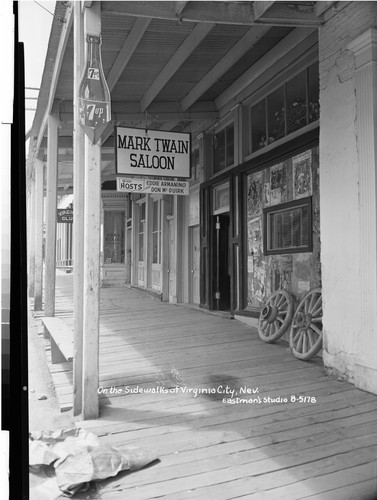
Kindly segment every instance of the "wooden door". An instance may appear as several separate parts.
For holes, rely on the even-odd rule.
[[[190,266],[189,270],[190,280],[190,302],[196,304],[200,304],[200,235],[199,226],[194,226],[190,228],[191,236]]]
[[[175,251],[175,223],[173,219],[169,221],[168,234],[168,243],[169,241],[168,250],[168,287],[169,291],[168,294],[169,298],[169,302],[175,302],[174,298],[176,294],[175,291],[176,284],[175,281],[176,274]]]

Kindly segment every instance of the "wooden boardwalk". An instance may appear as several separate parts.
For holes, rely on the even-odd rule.
[[[100,419],[76,423],[101,437],[102,442],[119,447],[130,445],[146,448],[156,453],[160,460],[152,466],[131,474],[121,473],[115,478],[98,483],[99,498],[107,500],[164,498],[174,500],[188,499],[215,500],[242,498],[252,499],[371,500],[377,496],[377,397],[326,375],[320,358],[310,362],[302,362],[293,357],[286,344],[267,345],[260,340],[256,331],[237,321],[180,306],[166,304],[141,292],[126,288],[103,288],[101,292],[100,383],[104,391],[101,396]],[[71,276],[63,276],[57,280],[57,315],[72,322],[72,305]],[[54,365],[54,378],[57,394],[67,409],[71,403],[72,395],[70,365]],[[120,393],[114,394],[114,385]]]

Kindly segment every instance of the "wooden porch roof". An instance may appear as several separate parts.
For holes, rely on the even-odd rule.
[[[235,105],[245,99],[245,89],[256,91],[266,83],[261,76],[276,63],[281,64],[281,72],[287,68],[283,58],[295,47],[297,59],[317,45],[317,28],[338,2],[233,2],[105,1],[101,3],[102,25],[102,58],[105,75],[110,89],[112,102],[112,120],[102,137],[102,181],[115,178],[113,155],[113,125],[144,127],[147,119],[149,128],[190,132],[195,136],[211,127]],[[29,134],[31,154],[46,160],[47,115],[57,102],[61,121],[59,147],[59,188],[72,186],[73,82],[73,2],[57,2],[34,123]],[[296,50],[303,41],[302,50]]]

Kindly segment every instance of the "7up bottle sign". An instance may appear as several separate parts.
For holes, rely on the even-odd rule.
[[[110,99],[110,93],[103,73],[100,50],[101,40],[101,36],[87,35],[87,63],[80,83],[79,94],[79,123],[94,144],[96,143],[107,123],[111,120]]]

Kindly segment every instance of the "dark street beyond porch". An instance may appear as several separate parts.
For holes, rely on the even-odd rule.
[[[146,293],[126,287],[101,288],[100,347],[100,417],[94,420],[77,421],[76,425],[99,435],[104,445],[133,445],[154,451],[160,460],[152,466],[131,474],[120,473],[117,477],[98,483],[99,498],[109,500],[167,498],[176,500],[189,498],[221,500],[237,498],[349,500],[374,498],[377,493],[377,396],[356,389],[348,383],[326,374],[320,357],[306,363],[293,357],[286,343],[265,344],[259,338],[256,330],[236,320],[183,306],[164,303]],[[49,364],[62,411],[72,411],[72,363]],[[56,316],[73,325],[72,285],[74,276],[57,271]],[[46,358],[51,354],[46,340]]]

